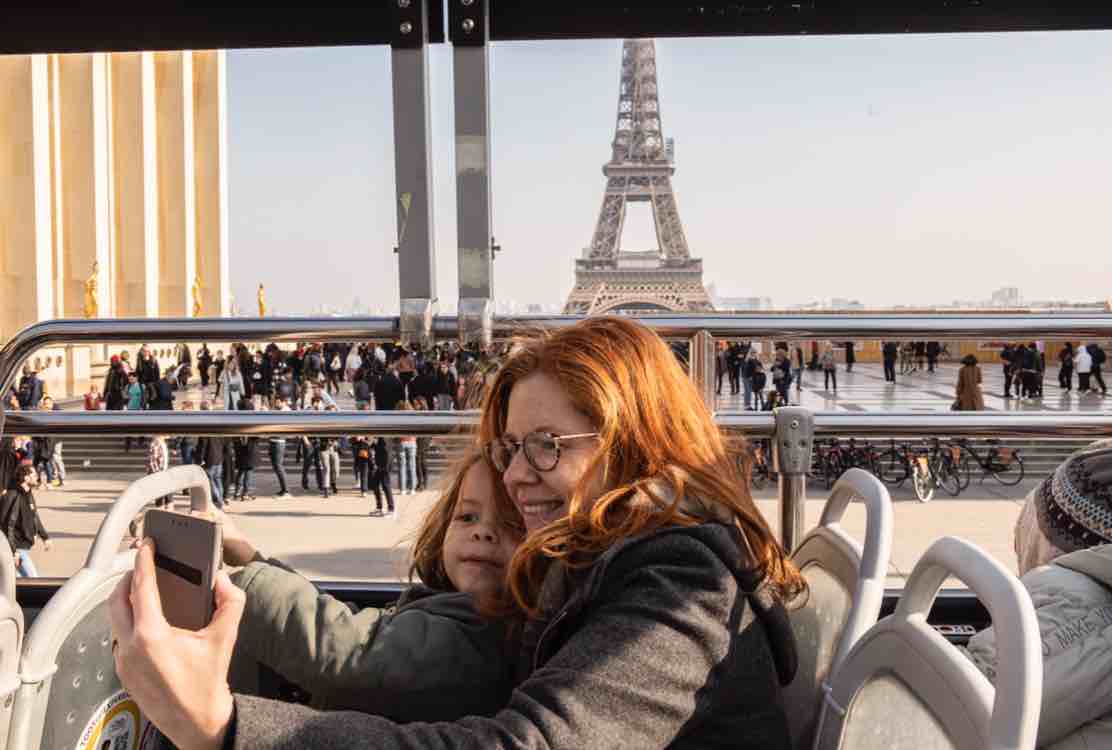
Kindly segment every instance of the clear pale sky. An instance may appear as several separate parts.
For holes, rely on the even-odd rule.
[[[675,190],[692,253],[704,260],[704,279],[722,294],[770,296],[778,306],[834,297],[856,298],[871,306],[986,299],[997,286],[1017,285],[1026,299],[1100,300],[1112,296],[1112,254],[1109,250],[1109,178],[1112,173],[1112,35],[1106,32],[1026,34],[658,40],[657,52],[664,134],[676,140]],[[394,311],[398,300],[389,50],[349,47],[228,52],[231,275],[237,303],[253,311],[256,283],[266,283],[269,305],[283,311],[308,311],[324,300],[348,309],[353,298]],[[492,48],[493,204],[495,235],[503,250],[494,266],[497,298],[561,305],[573,281],[573,260],[590,240],[605,185],[600,168],[609,157],[617,100],[621,41],[495,44]],[[450,46],[432,47],[433,144],[439,297],[456,300],[456,241]],[[623,246],[629,250],[656,247],[647,215],[631,214]]]

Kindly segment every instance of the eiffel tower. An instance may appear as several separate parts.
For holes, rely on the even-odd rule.
[[[654,42],[650,40],[625,40],[623,45],[620,88],[616,128],[610,161],[602,168],[607,181],[603,202],[591,244],[576,261],[576,280],[563,311],[569,314],[588,314],[681,311],[704,311],[713,309],[702,281],[702,260],[691,257],[670,180],[675,171],[672,144],[663,137],[659,105]],[[620,247],[627,206],[630,201],[650,202],[659,248],[645,251],[626,251]]]

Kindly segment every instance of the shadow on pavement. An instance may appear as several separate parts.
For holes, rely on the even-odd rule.
[[[407,574],[409,550],[401,547],[383,548],[368,547],[339,549],[327,552],[289,554],[278,559],[309,577],[316,579],[353,580],[407,580]]]

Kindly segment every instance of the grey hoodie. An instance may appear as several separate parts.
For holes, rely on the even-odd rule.
[[[1043,659],[1043,696],[1037,747],[1058,750],[1077,750],[1112,747],[1112,545],[1102,545],[1061,556],[1049,564],[1031,570],[1021,578],[1033,601],[1042,637]],[[989,628],[971,638],[966,652],[989,679],[995,681],[998,655],[996,649],[994,628]]]
[[[794,641],[785,611],[755,579],[736,530],[716,522],[688,528],[672,528],[615,546],[572,583],[562,606],[525,631],[525,640],[534,642],[524,680],[513,692],[506,707],[492,718],[470,717],[451,723],[413,723],[401,726],[378,717],[348,712],[321,713],[306,707],[235,695],[236,712],[226,748],[377,748],[389,750],[448,749],[491,750],[563,748],[621,750],[688,749],[773,750],[791,747],[779,683],[794,676]]]

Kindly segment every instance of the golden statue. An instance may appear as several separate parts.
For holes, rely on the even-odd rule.
[[[91,274],[88,279],[84,282],[84,314],[86,318],[94,318],[98,317],[98,301],[97,297],[99,266],[98,262],[94,261]]]
[[[266,307],[264,287],[260,282],[258,287],[257,298],[259,314],[260,317],[266,317]]]
[[[200,317],[202,312],[201,292],[202,294],[200,279],[199,275],[196,275],[192,287],[192,313],[193,317]]]

